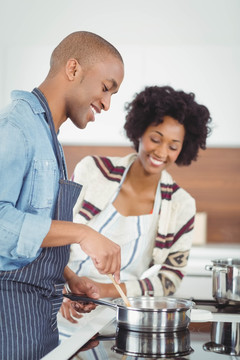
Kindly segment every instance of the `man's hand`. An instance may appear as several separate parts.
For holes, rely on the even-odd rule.
[[[96,299],[98,299],[100,295],[100,291],[97,285],[97,283],[86,277],[79,277],[73,272],[69,269],[65,271],[72,276],[68,278],[68,286],[72,293],[81,295]],[[97,305],[93,303],[74,302],[66,298],[64,298],[61,308],[59,310],[63,317],[73,323],[77,323],[75,318],[79,319],[83,316],[79,313],[88,313],[95,309]],[[66,293],[66,290],[64,289],[63,293]]]
[[[86,254],[90,256],[97,270],[102,274],[113,274],[116,282],[120,284],[120,278],[121,256],[121,251],[120,246],[115,243],[99,233],[92,229],[88,226],[85,227],[86,232],[79,243],[82,249]]]
[[[102,274],[110,274],[114,275],[116,283],[120,283],[121,252],[120,246],[115,243],[93,229],[89,226],[81,224],[64,221],[53,220],[49,231],[42,243],[41,247],[54,247],[75,244],[79,244],[84,252],[89,256],[90,256],[97,270]]]
[[[81,295],[96,299],[99,299],[100,295],[100,290],[98,286],[98,283],[94,281],[87,277],[80,277],[73,272],[72,271],[71,276],[71,277],[67,279],[68,283],[68,287],[69,287],[72,293]]]
[[[78,312],[76,311],[72,305],[74,305],[74,302],[73,302],[67,298],[63,297],[63,302],[59,310],[59,311],[63,317],[72,323],[78,323],[77,319],[81,318],[83,316]],[[63,293],[66,293],[66,290],[64,289]]]

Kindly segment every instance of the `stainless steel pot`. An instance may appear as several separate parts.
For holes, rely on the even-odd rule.
[[[123,299],[117,299],[113,302],[109,302],[104,300],[97,300],[80,296],[75,294],[68,294],[63,295],[74,301],[87,302],[92,302],[97,304],[104,305],[114,308],[116,311],[116,319],[119,327],[129,330],[138,331],[167,332],[185,330],[189,325],[191,317],[191,310],[195,304],[194,302],[187,300],[168,297],[152,297],[146,296],[129,298],[132,307],[126,307],[123,303]]]
[[[113,351],[120,354],[133,356],[138,357],[159,358],[162,357],[166,358],[171,357],[176,357],[189,355],[193,350],[190,345],[190,333],[188,329],[180,331],[174,332],[157,333],[149,332],[141,332],[131,331],[121,328],[117,328],[115,344],[112,348]]]
[[[212,271],[212,296],[216,299],[218,303],[222,304],[229,303],[240,303],[240,259],[228,258],[226,259],[221,259],[211,260],[214,265],[206,265],[204,269]]]
[[[203,350],[222,354],[226,354],[230,355],[239,356],[240,354],[240,323],[235,322],[231,323],[221,322],[213,322],[211,330],[211,341],[203,345]]]

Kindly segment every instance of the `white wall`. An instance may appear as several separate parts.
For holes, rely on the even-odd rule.
[[[104,37],[119,49],[125,61],[125,78],[118,94],[113,97],[111,110],[99,116],[94,124],[90,123],[85,130],[79,131],[68,121],[61,128],[60,139],[63,144],[81,144],[128,145],[122,129],[124,122],[124,103],[131,100],[135,92],[142,90],[145,85],[161,85],[168,84],[176,88],[194,92],[198,101],[206,105],[210,110],[213,120],[214,129],[207,146],[240,147],[238,103],[239,99],[240,67],[240,0],[123,0],[119,1],[109,0],[94,0],[90,1],[74,0],[10,0],[6,1],[0,0],[0,108],[8,103],[10,98],[10,91],[15,88],[29,90],[40,84],[47,74],[50,54],[55,46],[68,34],[77,30],[86,30],[95,32]]]

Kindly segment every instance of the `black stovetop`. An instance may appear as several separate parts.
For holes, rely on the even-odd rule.
[[[102,329],[100,333],[95,335],[94,338],[89,341],[73,356],[69,359],[75,360],[79,359],[84,360],[119,360],[162,359],[195,360],[227,360],[240,359],[240,323],[236,322],[200,322],[190,323],[189,328],[183,331],[168,333],[142,333],[119,328],[117,327],[117,323],[113,321]],[[217,303],[213,300],[196,300],[192,299],[196,304],[196,308],[208,310],[214,313],[236,314],[240,314],[240,305],[222,305]]]
[[[193,298],[190,299],[194,302],[195,302],[196,306],[196,308],[200,309],[204,309],[213,312],[211,313],[216,313],[235,314],[240,314],[240,303],[236,303],[232,304],[231,303],[221,304],[217,303],[215,300],[211,300],[207,299],[206,300],[202,299],[198,299],[196,300]]]
[[[236,344],[237,338],[239,339],[239,335],[240,323],[216,323],[212,322],[198,323],[191,323],[188,329],[184,331],[169,334],[169,335],[164,334],[164,338],[165,344],[163,344],[162,334],[138,334],[135,332],[127,332],[116,327],[116,323],[113,323],[102,329],[103,330],[81,348],[71,359],[75,360],[79,359],[84,360],[107,360],[160,359],[199,360],[215,360],[240,359],[239,344]],[[223,343],[219,343],[218,338],[219,330],[223,329],[221,325],[225,325]],[[139,343],[136,351],[136,343],[131,349],[131,341],[134,340],[136,342],[135,336],[140,336]],[[175,351],[171,350],[175,347]],[[234,346],[231,345],[234,341]]]

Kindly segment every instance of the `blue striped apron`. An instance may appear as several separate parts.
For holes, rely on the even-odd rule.
[[[10,271],[0,271],[0,360],[36,360],[41,358],[57,346],[59,341],[59,337],[57,325],[57,314],[62,302],[62,292],[64,284],[63,271],[69,260],[69,246],[60,246],[62,247],[44,248],[39,256],[31,263],[19,269]],[[46,100],[43,95],[37,88],[32,91],[38,98],[42,105],[46,113],[46,119],[50,127],[52,133],[54,148],[60,171],[60,177],[58,197],[54,219],[72,221],[72,211],[81,190],[81,185],[71,182],[67,180],[67,174],[63,154],[60,153],[60,149],[53,123],[51,113]]]

